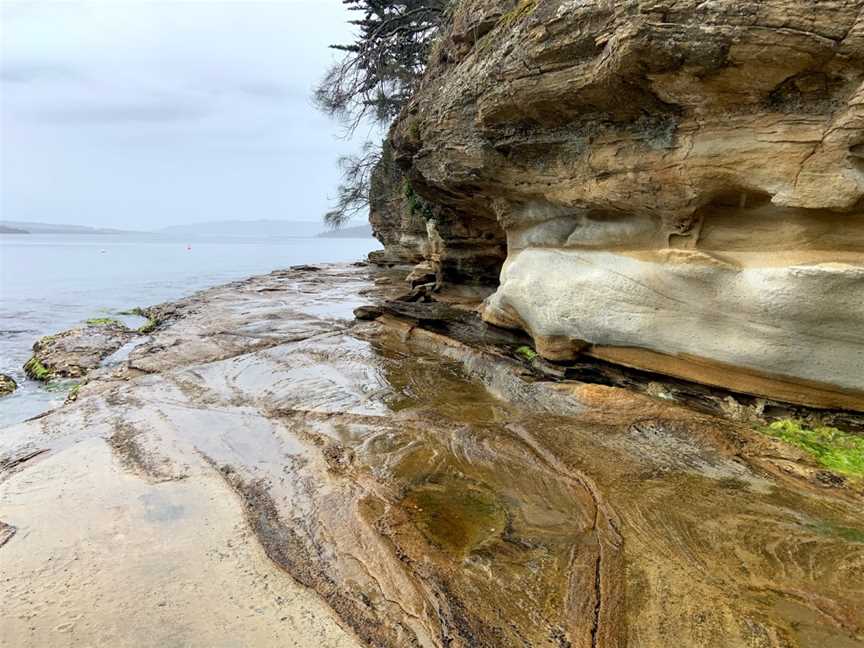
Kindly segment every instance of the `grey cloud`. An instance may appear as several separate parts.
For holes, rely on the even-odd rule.
[[[273,83],[263,82],[246,81],[235,84],[234,87],[239,93],[257,98],[273,100],[281,100],[289,96],[290,92],[288,88]]]
[[[295,218],[315,220],[330,208],[327,197],[340,180],[336,160],[358,144],[336,138],[341,128],[314,110],[309,97],[312,86],[334,60],[328,44],[351,39],[350,13],[341,0],[281,0],[277,2],[158,2],[142,0],[67,2],[0,2],[4,32],[0,52],[0,132],[4,170],[0,177],[0,209],[6,218],[137,229],[167,225],[178,219]]]
[[[32,112],[29,116],[31,120],[61,123],[106,123],[151,122],[155,123],[164,122],[193,121],[201,120],[212,112],[207,105],[193,103],[161,101],[107,105],[77,105],[43,108]]]
[[[82,77],[79,71],[67,65],[55,63],[33,62],[0,62],[0,81],[8,83],[31,83],[41,81],[52,81],[76,79]]]

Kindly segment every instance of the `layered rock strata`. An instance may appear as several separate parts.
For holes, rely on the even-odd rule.
[[[503,232],[494,219],[465,220],[456,212],[441,204],[424,199],[415,189],[411,179],[396,163],[389,143],[384,146],[384,154],[372,174],[369,219],[375,236],[384,246],[384,250],[370,253],[369,260],[379,265],[411,264],[420,266],[419,271],[424,274],[431,263],[439,284],[448,283],[488,286],[497,284],[501,265],[506,257],[506,245]]]
[[[374,235],[384,246],[384,250],[374,251],[369,256],[370,260],[380,265],[417,264],[424,261],[428,252],[427,222],[417,210],[412,208],[409,200],[410,194],[405,176],[393,161],[389,144],[385,144],[384,153],[372,173],[371,181],[369,221]]]
[[[864,1],[737,1],[469,0],[458,5],[452,24],[435,53],[422,87],[391,132],[396,155],[415,191],[442,211],[438,257],[447,259],[453,222],[507,248],[498,289],[486,304],[484,318],[491,323],[524,329],[534,337],[538,353],[551,360],[569,360],[582,353],[743,392],[816,406],[864,410]],[[463,266],[471,265],[461,238],[451,243]],[[489,244],[478,247],[479,266],[487,266]],[[458,280],[458,274],[442,272],[443,280]]]

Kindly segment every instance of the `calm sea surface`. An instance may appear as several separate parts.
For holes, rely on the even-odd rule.
[[[10,375],[20,384],[14,395],[0,399],[0,427],[25,420],[61,403],[65,397],[64,386],[46,387],[25,378],[22,367],[30,355],[31,346],[39,337],[67,329],[90,318],[109,316],[136,306],[146,306],[181,297],[203,288],[297,264],[362,260],[370,251],[381,247],[375,239],[290,239],[192,242],[189,250],[186,242],[125,235],[0,235],[0,372]]]

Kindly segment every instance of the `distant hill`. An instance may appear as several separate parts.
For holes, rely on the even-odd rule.
[[[85,234],[89,235],[98,234],[116,234],[139,233],[126,230],[103,228],[97,228],[85,226],[54,224],[34,222],[5,221],[0,221],[0,227],[15,230],[21,230],[25,233],[38,234]],[[12,232],[6,231],[6,233],[14,233]]]
[[[77,235],[112,234],[128,234],[156,236],[174,239],[192,239],[209,238],[232,239],[293,238],[310,238],[320,236],[330,238],[364,238],[372,236],[370,225],[354,221],[348,226],[336,231],[324,231],[325,227],[321,221],[263,220],[244,221],[233,220],[180,224],[149,231],[139,231],[92,227],[80,225],[68,225],[4,220],[0,221],[0,233],[60,234]]]
[[[323,232],[317,235],[321,238],[368,238],[373,236],[371,225],[367,223],[361,225],[351,226]]]
[[[30,234],[27,230],[19,228],[4,225],[0,225],[0,234]]]
[[[217,221],[170,226],[157,230],[155,233],[172,236],[197,237],[221,237],[244,238],[279,237],[315,237],[322,231],[323,227],[320,221],[284,221],[270,220],[236,221]]]

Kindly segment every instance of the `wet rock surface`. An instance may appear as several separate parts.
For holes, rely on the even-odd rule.
[[[356,323],[351,311],[383,294],[370,269],[326,266],[316,271],[290,270],[227,285],[160,308],[166,322],[120,366],[92,377],[71,405],[0,433],[0,520],[17,531],[0,546],[0,643],[12,645],[222,645],[227,637],[246,646],[586,646],[864,646],[864,529],[861,488],[843,481],[826,485],[805,455],[735,423],[614,386],[546,379],[523,361],[500,352],[501,338],[489,338],[475,316],[420,303],[383,304]]]
[[[29,378],[45,381],[55,378],[81,378],[100,366],[103,360],[137,337],[139,333],[128,328],[120,322],[106,319],[94,321],[83,326],[39,339],[33,346],[33,355],[24,368]]]

